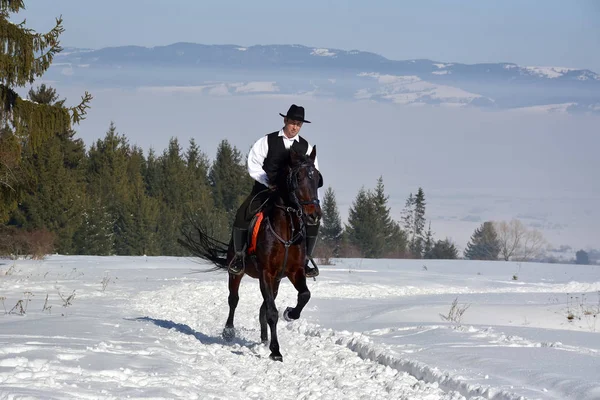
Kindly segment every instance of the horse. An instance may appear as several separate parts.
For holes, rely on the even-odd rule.
[[[287,277],[298,293],[296,307],[287,307],[283,314],[284,319],[290,321],[299,319],[302,311],[310,299],[311,295],[304,271],[304,265],[306,261],[306,225],[318,225],[322,216],[318,193],[321,176],[314,164],[316,153],[316,145],[309,155],[302,155],[292,150],[288,151],[288,157],[274,179],[276,187],[267,189],[272,192],[260,211],[254,218],[249,230],[246,258],[247,262],[243,273],[239,275],[229,274],[228,286],[229,292],[228,300],[229,312],[222,335],[227,342],[235,338],[234,318],[239,299],[239,288],[243,276],[247,275],[258,280],[263,300],[259,313],[261,341],[265,345],[269,343],[268,328],[270,332],[270,359],[277,361],[283,361],[277,334],[278,312],[275,302],[282,278]],[[235,255],[232,239],[227,245],[210,237],[196,225],[197,239],[186,233],[186,242],[179,241],[194,254],[214,263],[216,267],[211,270],[226,270]]]

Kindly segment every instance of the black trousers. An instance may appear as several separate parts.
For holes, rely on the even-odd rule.
[[[317,237],[320,225],[320,223],[316,225],[306,225],[306,236],[309,237]]]
[[[268,198],[270,194],[267,187],[260,183],[255,181],[252,191],[239,208],[236,214],[233,226],[242,229],[247,229],[252,219],[260,207]],[[306,226],[306,232],[307,236],[317,237],[320,225],[321,224],[312,226]]]

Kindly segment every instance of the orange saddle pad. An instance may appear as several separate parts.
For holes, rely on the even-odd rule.
[[[251,238],[250,243],[250,245],[248,249],[248,254],[252,254],[255,253],[256,249],[258,232],[264,216],[262,211],[261,211],[256,215],[256,220],[253,226]]]

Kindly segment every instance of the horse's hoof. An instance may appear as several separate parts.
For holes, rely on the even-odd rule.
[[[290,315],[289,315],[292,310],[293,312],[293,308],[289,307],[287,307],[283,313],[283,317],[286,321],[290,322],[294,320],[294,318],[291,318]]]
[[[271,354],[270,357],[272,360],[282,362],[283,360],[283,359],[282,355],[277,355]]]
[[[235,329],[232,327],[227,327],[223,329],[222,335],[223,339],[229,342],[235,338]]]

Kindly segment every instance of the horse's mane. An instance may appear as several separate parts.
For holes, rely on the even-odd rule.
[[[278,170],[276,176],[270,177],[269,182],[275,182],[279,185],[286,180],[290,169],[307,162],[313,163],[309,155],[300,153],[292,149],[287,152],[281,166]],[[288,189],[285,187],[280,187],[281,190],[285,191]]]

